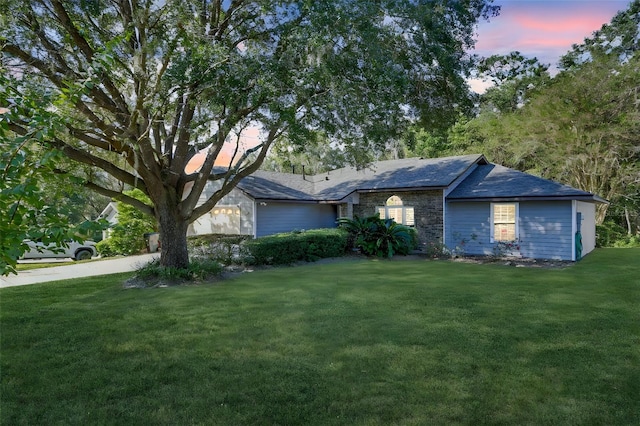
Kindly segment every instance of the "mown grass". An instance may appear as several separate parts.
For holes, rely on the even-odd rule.
[[[549,270],[431,261],[366,260],[259,271],[218,283],[167,288],[122,290],[125,274],[0,290],[1,306],[1,424],[318,424],[322,425],[451,424],[640,424],[640,249],[600,249],[569,269]]]
[[[91,259],[77,261],[71,260],[66,261],[54,260],[41,260],[37,262],[19,262],[16,266],[16,272],[38,269],[49,268],[61,266],[66,266],[76,264],[86,263],[99,261],[103,259],[95,258]]]
[[[16,266],[16,271],[25,271],[37,269],[48,268],[69,265],[76,263],[72,261],[56,262],[48,262],[44,262],[32,263],[18,263]]]

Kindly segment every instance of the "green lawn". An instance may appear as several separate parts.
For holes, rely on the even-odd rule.
[[[77,261],[71,260],[65,261],[44,259],[36,262],[20,262],[16,265],[16,269],[18,272],[22,271],[26,271],[36,269],[49,268],[61,266],[69,266],[67,265],[95,262],[103,259],[95,258],[91,259]]]
[[[141,424],[300,425],[551,424],[640,425],[640,249],[600,249],[566,270],[549,270],[431,261],[363,260],[252,272],[221,283],[153,289],[122,290],[123,275],[0,289],[1,327],[1,425]]]

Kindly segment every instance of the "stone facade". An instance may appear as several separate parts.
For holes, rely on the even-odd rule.
[[[353,205],[353,214],[361,217],[365,217],[373,215],[377,213],[377,208],[385,205],[388,198],[395,195],[401,198],[404,207],[414,207],[415,228],[418,235],[419,247],[423,248],[429,243],[443,243],[443,194],[442,190],[426,190],[424,191],[415,191],[399,192],[387,191],[367,193],[360,193],[359,203]]]

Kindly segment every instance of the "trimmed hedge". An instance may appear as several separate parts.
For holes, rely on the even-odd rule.
[[[211,244],[221,243],[222,242],[230,244],[241,244],[243,241],[254,238],[250,235],[230,234],[206,234],[204,235],[198,235],[188,236],[187,239],[188,245],[191,247],[196,247]]]
[[[191,236],[187,238],[189,252],[190,256],[208,258],[216,261],[224,265],[230,265],[239,261],[240,247],[244,241],[252,238],[252,236],[246,235],[220,234],[208,234],[204,235]]]
[[[256,265],[278,265],[291,264],[298,261],[316,261],[322,258],[341,257],[346,253],[348,233],[340,229],[315,229],[317,230],[297,231],[267,236],[248,241],[243,244],[244,259],[245,263]]]

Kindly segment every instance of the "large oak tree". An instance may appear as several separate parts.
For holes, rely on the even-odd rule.
[[[0,115],[11,135],[34,140],[48,150],[60,150],[67,158],[88,165],[126,185],[147,193],[153,205],[144,204],[99,181],[85,178],[84,185],[100,193],[133,205],[157,219],[163,243],[161,265],[183,267],[188,264],[186,233],[188,224],[211,209],[236,184],[259,167],[272,144],[282,135],[302,146],[309,131],[320,131],[352,150],[365,151],[382,147],[411,119],[435,117],[454,109],[467,93],[464,77],[471,60],[464,52],[472,45],[477,20],[498,13],[489,0],[346,0],[338,1],[286,0],[148,1],[140,0],[5,0],[1,1],[0,43],[2,50],[2,106],[11,112]],[[260,143],[247,150],[239,136],[248,126],[260,129]],[[234,162],[221,169],[213,166],[228,143],[236,143]],[[185,173],[186,163],[200,149],[208,154],[198,172]],[[26,93],[40,97],[36,110],[22,107],[11,100]],[[203,203],[200,197],[208,181],[217,181],[217,191]]]

